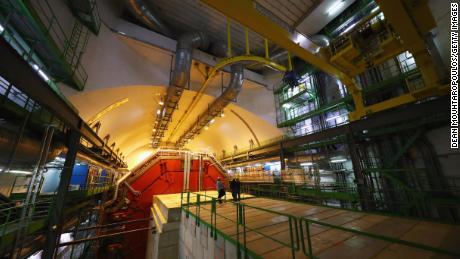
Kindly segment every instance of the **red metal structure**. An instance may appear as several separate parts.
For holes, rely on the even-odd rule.
[[[125,204],[122,206],[116,205],[106,220],[111,222],[149,218],[154,195],[161,194],[181,193],[184,189],[184,167],[185,163],[183,152],[173,154],[171,152],[167,154],[155,154],[142,165],[133,170],[133,176],[126,181],[133,188],[129,192],[129,187],[124,189],[119,198],[119,204]],[[201,190],[215,190],[217,178],[220,177],[227,187],[226,172],[213,157],[205,155],[198,155],[199,156],[191,156],[190,163],[189,185],[188,188],[191,191],[200,191],[199,185],[201,181]],[[108,247],[112,243],[121,243],[123,247],[122,251],[126,258],[144,258],[146,249],[147,231],[126,233],[116,240],[111,240],[104,246]],[[136,229],[148,227],[149,221],[128,225],[124,230]],[[201,180],[200,177],[200,156],[201,156]]]

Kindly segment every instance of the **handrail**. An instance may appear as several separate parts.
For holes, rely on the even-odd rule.
[[[397,243],[403,245],[433,252],[450,255],[456,257],[460,257],[460,253],[447,250],[436,247],[431,246],[413,242],[397,238],[372,233],[344,227],[331,224],[319,221],[306,218],[299,218],[300,223],[301,235],[303,235],[302,226],[302,222],[305,222],[305,226],[307,235],[308,247],[308,254],[305,250],[305,240],[303,237],[301,238],[302,242],[302,246],[305,254],[308,255],[313,255],[311,241],[311,237],[309,229],[309,224],[315,224],[340,230],[377,239],[393,243]]]
[[[295,253],[300,250],[301,242],[299,238],[298,224],[298,220],[295,216],[288,214],[254,206],[239,202],[233,202],[236,206],[236,220],[231,219],[228,217],[217,213],[217,198],[204,194],[190,192],[182,193],[181,194],[181,207],[189,218],[190,213],[196,217],[196,225],[200,225],[200,219],[201,209],[211,212],[211,234],[216,240],[217,226],[217,216],[236,223],[236,232],[237,236],[236,241],[236,246],[238,258],[241,258],[241,249],[245,250],[245,255],[253,252],[248,249],[246,237],[247,232],[251,231],[282,245],[282,246],[287,247],[291,250],[292,256],[295,259]],[[246,208],[254,209],[286,217],[289,226],[290,238],[290,243],[278,240],[254,228],[249,227],[246,223],[245,216],[246,218]],[[204,203],[205,204],[211,203],[211,210],[207,209],[200,206]],[[194,215],[190,207],[191,205],[196,207]],[[243,235],[240,241],[240,227],[242,227]],[[195,200],[191,199],[191,195],[195,195]],[[184,203],[184,194],[186,194],[186,200]],[[204,200],[200,199],[204,196]],[[206,199],[210,197],[210,201]]]

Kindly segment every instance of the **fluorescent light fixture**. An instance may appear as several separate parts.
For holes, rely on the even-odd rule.
[[[342,8],[345,4],[344,0],[338,0],[330,6],[327,10],[326,13],[330,16],[332,16],[338,13]]]
[[[0,32],[1,34],[4,30],[4,27],[0,24]]]
[[[342,34],[340,35],[345,34],[352,30],[359,22],[357,22],[351,25],[341,33]]]
[[[314,164],[311,162],[305,162],[300,164],[302,166],[311,166]]]
[[[288,103],[286,103],[281,106],[287,109],[291,108],[292,106],[292,104]]]
[[[298,44],[301,44],[305,42],[306,41],[306,37],[303,35],[299,33],[297,33],[297,34],[294,41]]]
[[[343,116],[344,115],[338,115],[328,118],[326,118],[326,121],[329,121],[334,120]]]
[[[332,163],[340,163],[345,162],[348,160],[346,159],[334,159],[329,161]]]
[[[375,12],[379,11],[380,7],[379,9],[379,6],[378,6],[371,10],[371,13],[375,13]]]
[[[8,172],[18,174],[26,174],[28,175],[33,173],[29,171],[17,170],[11,170]]]
[[[40,69],[39,68],[38,72],[41,77],[46,81],[49,81],[50,80],[48,76]]]

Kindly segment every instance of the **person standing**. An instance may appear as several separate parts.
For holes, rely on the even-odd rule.
[[[232,193],[233,201],[236,202],[237,200],[237,182],[235,178],[231,180],[229,186],[230,184],[230,188]]]
[[[216,185],[216,189],[218,193],[218,200],[221,205],[222,202],[222,198],[225,194],[225,191],[224,186],[219,176],[217,179]]]
[[[237,178],[235,182],[235,195],[237,200],[240,201],[241,199],[241,183],[239,179]],[[232,196],[233,194],[233,189],[232,191]]]

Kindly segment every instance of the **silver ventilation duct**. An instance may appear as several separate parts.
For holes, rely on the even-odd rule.
[[[151,29],[155,31],[163,34],[169,37],[173,37],[174,35],[169,29],[158,17],[155,12],[154,8],[146,4],[144,0],[127,0],[128,9],[141,21]]]
[[[244,66],[241,64],[235,64],[231,66],[231,77],[229,85],[225,91],[216,99],[214,101],[205,112],[200,115],[195,123],[180,137],[176,143],[176,147],[182,147],[191,139],[200,132],[202,128],[209,124],[212,119],[221,114],[223,110],[231,101],[235,99],[241,90],[244,80]]]
[[[192,49],[199,48],[205,49],[209,47],[209,41],[207,36],[201,32],[194,32],[192,33],[186,33],[180,37],[177,43],[176,49],[175,64],[171,81],[171,85],[168,87],[165,99],[164,100],[164,106],[158,111],[154,127],[154,133],[152,139],[152,145],[154,148],[158,147],[163,136],[172,118],[172,115],[181,97],[182,93],[190,78],[190,71],[192,60]]]
[[[176,48],[175,65],[172,77],[171,84],[178,87],[185,87],[189,80],[190,76],[190,71],[192,59],[192,53],[193,49],[198,48],[207,49],[209,46],[209,39],[204,33],[200,32],[194,32],[190,33],[187,33],[181,36],[178,41]]]

